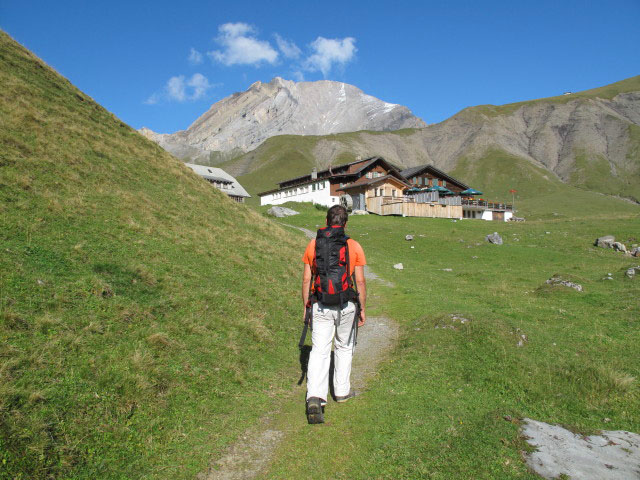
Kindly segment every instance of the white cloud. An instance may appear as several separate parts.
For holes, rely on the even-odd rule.
[[[169,99],[179,102],[183,102],[186,98],[186,94],[185,79],[184,75],[177,76],[171,77],[167,83],[166,88],[166,92]]]
[[[206,96],[208,90],[219,84],[211,84],[205,76],[199,73],[196,73],[187,79],[184,75],[174,76],[169,79],[162,91],[154,93],[144,103],[150,105],[154,105],[163,100],[179,102],[192,101],[198,100]]]
[[[219,34],[215,40],[224,48],[221,50],[217,50],[206,53],[214,60],[227,66],[236,65],[252,65],[257,66],[263,62],[274,64],[278,58],[278,52],[266,41],[258,40],[255,36],[256,30],[251,26],[244,23],[229,23],[219,26]]]
[[[209,89],[212,87],[207,78],[203,75],[199,73],[195,73],[187,83],[188,87],[193,88],[190,99],[193,100],[197,100],[204,97]]]
[[[300,49],[294,42],[283,39],[280,35],[276,33],[275,36],[278,47],[285,57],[295,59],[299,57],[302,53]]]
[[[188,58],[188,62],[192,65],[198,65],[202,63],[203,59],[203,55],[199,51],[192,47],[189,54]]]
[[[155,93],[143,102],[148,105],[153,105],[157,104],[160,100],[160,95],[157,93]]]
[[[315,41],[311,43],[311,47],[314,53],[306,59],[304,65],[307,70],[314,71],[321,71],[325,78],[331,70],[334,64],[344,65],[353,59],[357,50],[355,46],[355,39],[352,37],[347,37],[343,39],[327,39],[323,37],[318,37]]]

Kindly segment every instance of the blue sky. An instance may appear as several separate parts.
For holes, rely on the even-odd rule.
[[[341,1],[201,2],[185,1],[123,2],[0,0],[0,27],[116,115],[135,128],[145,126],[162,133],[184,129],[215,102],[235,92],[246,90],[251,83],[279,76],[288,79],[320,80],[324,78],[350,83],[385,101],[406,105],[429,124],[442,121],[468,105],[499,104],[560,94],[605,85],[640,73],[640,1],[460,1]]]

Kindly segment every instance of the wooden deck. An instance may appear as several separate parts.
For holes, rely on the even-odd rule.
[[[405,197],[398,198],[394,197],[368,197],[366,201],[368,212],[380,215],[395,215],[409,217],[448,218],[462,218],[463,214],[462,205],[445,205],[433,202],[429,203],[417,203]]]

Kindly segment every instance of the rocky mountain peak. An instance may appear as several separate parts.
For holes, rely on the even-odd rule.
[[[323,135],[363,130],[386,131],[427,126],[422,120],[414,116],[407,107],[382,101],[349,84],[326,80],[311,82],[297,82],[276,77],[267,83],[256,81],[244,92],[234,94],[214,104],[186,130],[170,134],[158,134],[146,128],[139,130],[142,134],[155,141],[172,153],[183,158],[193,158],[208,156],[212,152],[219,152],[227,156],[250,151],[258,147],[263,141],[272,136],[288,134],[301,135]]]

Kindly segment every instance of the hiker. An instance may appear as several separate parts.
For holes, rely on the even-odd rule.
[[[365,323],[366,284],[364,275],[365,255],[359,243],[345,235],[344,231],[348,217],[346,209],[339,204],[328,209],[326,220],[327,226],[318,230],[316,239],[310,240],[303,257],[304,265],[302,287],[302,299],[305,310],[304,321],[312,328],[312,348],[309,358],[307,374],[307,412],[309,423],[320,423],[324,421],[323,411],[328,395],[331,348],[334,342],[334,372],[333,381],[335,401],[344,402],[356,395],[350,388],[351,366],[358,328]]]

